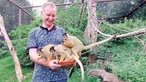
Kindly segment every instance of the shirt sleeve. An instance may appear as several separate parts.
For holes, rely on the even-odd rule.
[[[35,30],[31,30],[33,31],[30,31],[28,38],[27,47],[27,49],[33,48],[37,48],[38,46],[37,45],[37,41],[35,35]]]

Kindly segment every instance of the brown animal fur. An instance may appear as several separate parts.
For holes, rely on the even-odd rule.
[[[63,41],[62,45],[67,46],[65,47],[71,48],[71,50],[73,54],[74,55],[72,55],[75,60],[77,61],[81,68],[82,77],[81,82],[84,82],[84,69],[82,64],[79,59],[81,56],[81,51],[84,50],[91,48],[95,46],[106,42],[110,40],[115,37],[115,35],[108,38],[102,41],[91,44],[87,46],[84,46],[83,44],[77,37],[69,35],[66,33],[64,34],[63,35]]]

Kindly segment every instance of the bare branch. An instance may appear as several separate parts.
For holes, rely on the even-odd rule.
[[[10,52],[12,56],[15,68],[16,75],[18,80],[18,82],[22,82],[22,79],[23,77],[20,65],[17,55],[12,44],[10,39],[9,38],[5,29],[5,28],[2,16],[0,14],[0,29],[2,33],[2,35],[3,35],[6,42],[8,46]]]
[[[146,28],[142,29],[135,31],[123,34],[119,35],[118,35],[114,38],[120,38],[132,36],[138,35],[146,33]]]

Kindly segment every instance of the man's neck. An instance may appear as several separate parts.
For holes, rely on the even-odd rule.
[[[41,25],[49,30],[53,28],[53,24],[49,26],[47,26],[43,24]]]

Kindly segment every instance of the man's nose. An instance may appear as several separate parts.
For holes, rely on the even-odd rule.
[[[49,19],[52,20],[54,18],[51,16],[49,16]]]

